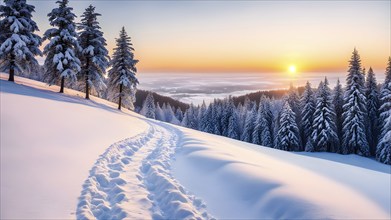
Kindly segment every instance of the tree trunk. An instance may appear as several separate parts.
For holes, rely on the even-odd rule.
[[[11,55],[10,62],[9,77],[8,81],[14,82],[14,71],[15,61],[15,57],[12,53]]]
[[[85,90],[86,95],[85,98],[88,99],[89,99],[89,86],[88,79],[88,75],[86,75],[86,92]]]
[[[122,88],[123,86],[121,82],[120,87],[119,102],[119,104],[118,109],[121,110],[121,106],[122,96]]]
[[[61,78],[61,82],[60,93],[64,93],[64,84],[65,78],[63,75]]]
[[[86,89],[85,94],[86,92],[86,97],[84,98],[89,99],[89,82],[88,84],[89,76],[89,59],[91,58],[87,57],[87,61],[86,70],[87,68],[86,75],[86,83],[85,81],[86,85]]]

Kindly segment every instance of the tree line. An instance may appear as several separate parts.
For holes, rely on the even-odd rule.
[[[134,49],[130,39],[124,27],[121,29],[111,60],[106,49],[106,41],[98,21],[99,13],[95,12],[95,7],[91,5],[87,7],[81,17],[80,23],[75,23],[76,15],[72,12],[73,8],[69,6],[69,0],[57,0],[58,7],[54,8],[48,15],[48,19],[52,28],[46,30],[42,38],[33,32],[40,31],[32,18],[35,7],[26,3],[26,0],[4,0],[4,5],[0,5],[0,71],[9,72],[9,81],[14,81],[15,73],[29,72],[32,67],[37,68],[38,63],[35,57],[45,55],[43,74],[40,78],[51,85],[60,85],[60,93],[64,92],[64,87],[70,87],[85,91],[87,100],[91,92],[104,96],[110,100],[118,102],[118,110],[123,105],[131,106],[134,101],[134,96],[138,82],[136,76],[138,60],[134,56]],[[48,41],[42,52],[39,48],[43,41]],[[106,77],[106,70],[110,67],[108,73]]]
[[[204,103],[200,106],[191,105],[183,114],[181,110],[164,104],[161,108],[159,104],[155,106],[152,94],[148,95],[144,102],[143,107],[140,113],[148,117],[184,126],[190,128],[255,144],[287,151],[330,152],[344,154],[356,154],[366,157],[374,157],[379,161],[386,164],[391,164],[391,58],[389,58],[385,74],[385,82],[379,87],[371,67],[367,73],[362,66],[358,51],[354,49],[349,65],[345,88],[343,88],[339,80],[334,88],[330,88],[327,76],[321,81],[316,89],[312,88],[310,82],[306,83],[303,93],[300,97],[296,88],[291,85],[286,95],[281,99],[271,99],[263,95],[258,103],[247,98],[235,105],[235,99],[231,97],[224,99],[216,99],[208,105]]]

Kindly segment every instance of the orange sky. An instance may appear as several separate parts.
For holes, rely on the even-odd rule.
[[[132,38],[136,58],[140,60],[138,67],[139,72],[285,72],[289,65],[297,65],[297,72],[338,72],[347,70],[350,57],[354,47],[358,49],[365,67],[372,66],[375,70],[384,72],[391,48],[390,1],[181,1],[86,1],[70,1],[78,16],[92,2],[102,15],[99,19],[111,52],[120,29],[124,26]],[[41,30],[49,29],[47,14],[55,4],[51,1],[31,1],[36,7],[36,17]]]

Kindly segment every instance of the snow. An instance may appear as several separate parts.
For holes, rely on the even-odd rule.
[[[276,150],[217,136],[148,119],[132,112],[116,110],[117,105],[94,97],[89,100],[83,100],[84,94],[66,89],[64,94],[55,93],[59,88],[34,81],[16,77],[17,85],[0,79],[1,121],[1,219],[15,218],[56,219],[63,218],[94,219],[121,218],[138,219],[182,218],[253,219],[278,218],[391,219],[391,167],[357,155],[341,155],[329,153],[295,153]],[[6,79],[6,75],[2,73],[1,78]]]
[[[206,204],[211,215],[223,219],[258,219],[290,219],[294,218],[307,219],[319,218],[346,219],[390,219],[391,191],[390,166],[381,164],[373,160],[355,155],[342,155],[327,153],[294,153],[265,148],[250,144],[212,135],[182,129],[184,133],[183,143],[177,155],[173,168],[174,176],[190,191],[201,198]]]
[[[147,123],[138,119],[136,114],[128,112],[122,113],[115,111],[115,105],[93,97],[91,102],[83,100],[84,95],[70,90],[65,90],[68,94],[62,95],[52,91],[58,91],[58,87],[54,86],[48,87],[42,83],[16,77],[17,82],[25,85],[15,85],[4,80],[0,81],[1,101],[1,219],[16,218],[20,219],[33,218],[39,219],[46,218],[72,218],[77,203],[77,199],[80,194],[81,186],[99,155],[103,153],[108,146],[115,142],[141,133],[148,127]],[[0,76],[4,79],[5,75]]]

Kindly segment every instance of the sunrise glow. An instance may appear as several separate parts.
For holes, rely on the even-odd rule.
[[[294,74],[296,73],[296,66],[292,65],[290,65],[288,69],[289,73]]]

